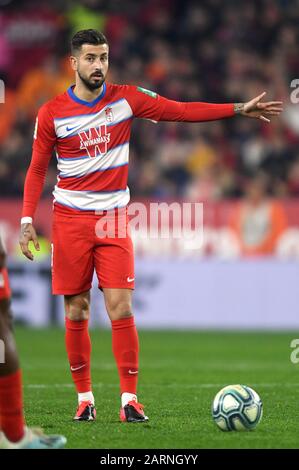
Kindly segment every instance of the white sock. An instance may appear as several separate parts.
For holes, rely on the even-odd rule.
[[[121,396],[121,406],[123,407],[128,404],[129,401],[136,401],[137,403],[137,396],[135,394],[124,392]]]
[[[89,392],[79,393],[78,394],[78,402],[79,404],[84,401],[89,401],[94,405],[95,402],[94,397],[92,391],[87,391]]]

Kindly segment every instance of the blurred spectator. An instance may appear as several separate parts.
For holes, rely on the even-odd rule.
[[[288,189],[290,194],[295,197],[299,197],[299,154],[296,159],[292,165],[289,170],[288,177]]]
[[[68,88],[73,78],[73,74],[66,58],[59,61],[57,57],[53,55],[49,55],[39,67],[31,69],[25,74],[19,85],[18,92],[18,106],[20,111],[26,115],[29,120],[34,120],[41,105],[43,104],[54,96],[63,93]]]
[[[4,141],[8,137],[12,131],[13,126],[15,122],[17,114],[17,103],[16,94],[14,90],[6,87],[5,92],[5,105],[0,105],[0,143]]]
[[[264,174],[260,174],[250,179],[246,184],[246,193],[244,198],[240,201],[231,217],[230,223],[230,227],[237,236],[239,242],[241,254],[248,256],[254,256],[269,255],[273,254],[280,238],[287,228],[287,222],[283,207],[280,203],[270,198],[267,193],[268,178]]]
[[[66,90],[74,79],[68,60],[70,38],[74,31],[84,28],[97,28],[106,33],[110,44],[110,65],[109,80],[118,83],[137,84],[175,100],[186,101],[241,102],[267,89],[267,99],[284,99],[286,111],[280,119],[273,119],[269,125],[240,117],[221,121],[197,124],[183,123],[160,123],[156,126],[143,120],[134,121],[131,145],[131,174],[129,178],[132,196],[190,196],[209,200],[238,197],[244,192],[243,180],[262,169],[268,175],[273,194],[279,197],[298,196],[298,181],[296,161],[299,141],[298,106],[290,101],[290,82],[297,77],[299,66],[299,56],[297,52],[299,11],[295,2],[283,0],[264,0],[241,4],[235,0],[224,2],[220,0],[146,0],[139,2],[128,0],[108,2],[103,0],[11,0],[0,11],[0,77],[6,82],[6,103],[0,107],[0,151],[3,162],[0,171],[1,196],[21,195],[26,171],[30,159],[34,122],[38,107],[53,96]],[[55,161],[53,158],[45,191],[48,195],[55,178]],[[7,184],[7,175],[13,176],[13,184]],[[13,147],[7,142],[15,138]]]
[[[100,0],[81,0],[70,3],[69,8],[67,12],[66,17],[69,23],[71,35],[73,35],[78,31],[82,29],[97,29],[104,32],[106,24],[107,19],[105,14],[102,13],[105,7],[105,3]]]
[[[60,41],[64,39],[65,18],[61,15],[47,2],[28,0],[22,4],[21,9],[15,0],[10,6],[1,13],[1,30],[8,43],[11,56],[10,62],[10,66],[7,71],[8,83],[13,86],[17,85],[20,79],[27,71],[36,66],[49,54],[55,51],[56,55],[60,48]]]

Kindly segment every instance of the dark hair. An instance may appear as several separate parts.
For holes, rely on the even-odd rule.
[[[108,42],[104,34],[96,30],[92,29],[87,29],[85,30],[81,30],[76,33],[73,37],[71,41],[71,52],[72,54],[80,50],[83,44],[89,44],[96,45],[107,44],[108,46]]]

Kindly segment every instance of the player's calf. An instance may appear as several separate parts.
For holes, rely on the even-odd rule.
[[[0,366],[0,377],[1,377],[14,372],[18,370],[19,366],[18,356],[15,342],[13,334],[13,326],[12,313],[10,307],[10,299],[0,299],[0,338],[4,343],[4,362]]]

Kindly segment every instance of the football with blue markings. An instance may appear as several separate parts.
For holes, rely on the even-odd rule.
[[[220,390],[216,395],[213,401],[212,408],[212,416],[217,426],[223,431],[239,431],[252,430],[258,425],[262,418],[263,408],[262,402],[256,391],[245,385],[228,385]]]

